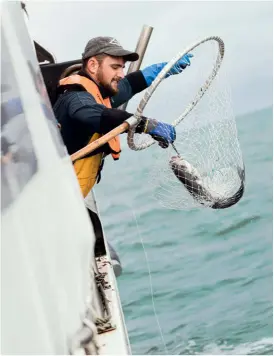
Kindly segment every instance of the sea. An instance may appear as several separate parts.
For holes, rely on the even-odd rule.
[[[113,162],[109,159],[104,168],[102,180],[95,190],[97,200],[106,237],[118,252],[124,272],[118,279],[118,286],[133,354],[181,354],[188,355],[205,354],[262,355],[273,354],[273,189],[273,107],[260,110],[236,117],[238,136],[246,171],[246,183],[244,196],[235,206],[222,210],[196,207],[189,209],[169,209],[162,206],[153,196],[153,186],[147,183],[148,174],[154,160],[152,150],[160,152],[161,148],[155,147],[138,152],[130,150],[123,140],[123,154],[118,162]]]

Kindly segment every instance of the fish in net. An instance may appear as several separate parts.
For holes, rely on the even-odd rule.
[[[171,65],[183,55],[191,51],[194,55],[195,63],[175,80],[181,80],[182,84],[178,85],[164,80],[164,70],[160,73],[145,94],[137,109],[136,116],[143,114],[144,107],[146,107],[145,116],[156,117],[160,120],[162,115],[164,121],[177,110],[185,108],[183,112],[173,123],[176,128],[176,138],[174,145],[170,145],[166,150],[157,149],[157,154],[148,176],[148,182],[153,188],[153,195],[163,207],[174,209],[187,209],[197,207],[206,207],[214,209],[224,209],[234,205],[243,197],[245,185],[245,169],[237,133],[237,129],[228,82],[223,63],[224,45],[221,39],[217,37],[211,37],[200,42],[182,53],[168,63]],[[130,148],[137,150],[148,148],[156,142],[148,135],[135,134],[133,127],[128,133],[128,143]],[[149,101],[157,86],[158,88],[154,95],[154,100]],[[167,65],[166,72],[171,67]],[[178,88],[175,94],[174,87]],[[163,84],[159,86],[163,79]]]

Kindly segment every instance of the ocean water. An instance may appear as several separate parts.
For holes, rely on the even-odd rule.
[[[102,180],[95,190],[96,195],[106,236],[119,253],[123,267],[123,275],[117,279],[133,354],[273,354],[273,349],[272,242],[273,225],[272,220],[273,201],[272,196],[272,126],[273,114],[272,107],[236,118],[240,143],[246,168],[246,192],[238,204],[228,209],[217,211],[206,209],[195,209],[188,211],[167,209],[162,207],[152,197],[152,187],[147,184],[146,177],[152,163],[152,150],[158,147],[138,152],[130,151],[123,140],[124,151],[120,161],[113,163],[110,159],[105,165]]]

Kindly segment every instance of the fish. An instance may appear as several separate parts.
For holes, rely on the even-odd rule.
[[[185,187],[195,200],[197,200],[203,205],[205,205],[213,209],[224,209],[232,206],[236,204],[242,197],[244,193],[245,187],[245,167],[241,168],[240,166],[237,166],[237,172],[239,176],[240,180],[240,186],[236,193],[229,197],[213,196],[211,192],[207,189],[203,183],[203,178],[197,169],[193,166],[187,161],[179,156],[172,156],[169,162],[169,165],[175,175],[178,179]]]

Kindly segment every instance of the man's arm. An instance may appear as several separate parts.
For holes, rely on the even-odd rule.
[[[118,85],[119,89],[119,93],[111,98],[112,107],[115,108],[128,101],[136,94],[142,91],[151,85],[157,76],[165,66],[167,62],[162,63],[154,64],[147,67],[141,70],[128,74],[125,78],[120,81]],[[165,76],[167,79],[169,76],[181,73],[187,66],[190,66],[190,59],[194,56],[191,54],[186,54],[176,63],[174,65]]]
[[[114,108],[107,108],[104,106],[96,103],[95,99],[87,92],[77,92],[70,101],[68,113],[72,120],[76,120],[80,123],[87,129],[87,133],[91,135],[96,132],[104,134],[108,132],[123,123],[127,119],[133,115],[133,114]],[[163,147],[167,147],[170,142],[174,142],[176,135],[175,128],[171,125],[160,122],[154,119],[149,119],[143,116],[141,121],[136,128],[136,132],[140,133],[144,132],[150,135],[156,140],[160,142],[159,144]]]
[[[118,86],[119,90],[119,93],[118,93],[111,98],[111,103],[113,108],[116,108],[128,101],[136,94],[142,91],[148,87],[147,83],[143,74],[141,70],[137,71],[129,74],[119,82]]]
[[[104,134],[108,132],[121,124],[133,114],[113,108],[107,108],[103,105],[97,103],[91,94],[87,92],[83,91],[84,92],[70,92],[68,100],[68,113],[72,120],[75,120],[86,128],[90,135],[96,132]]]

